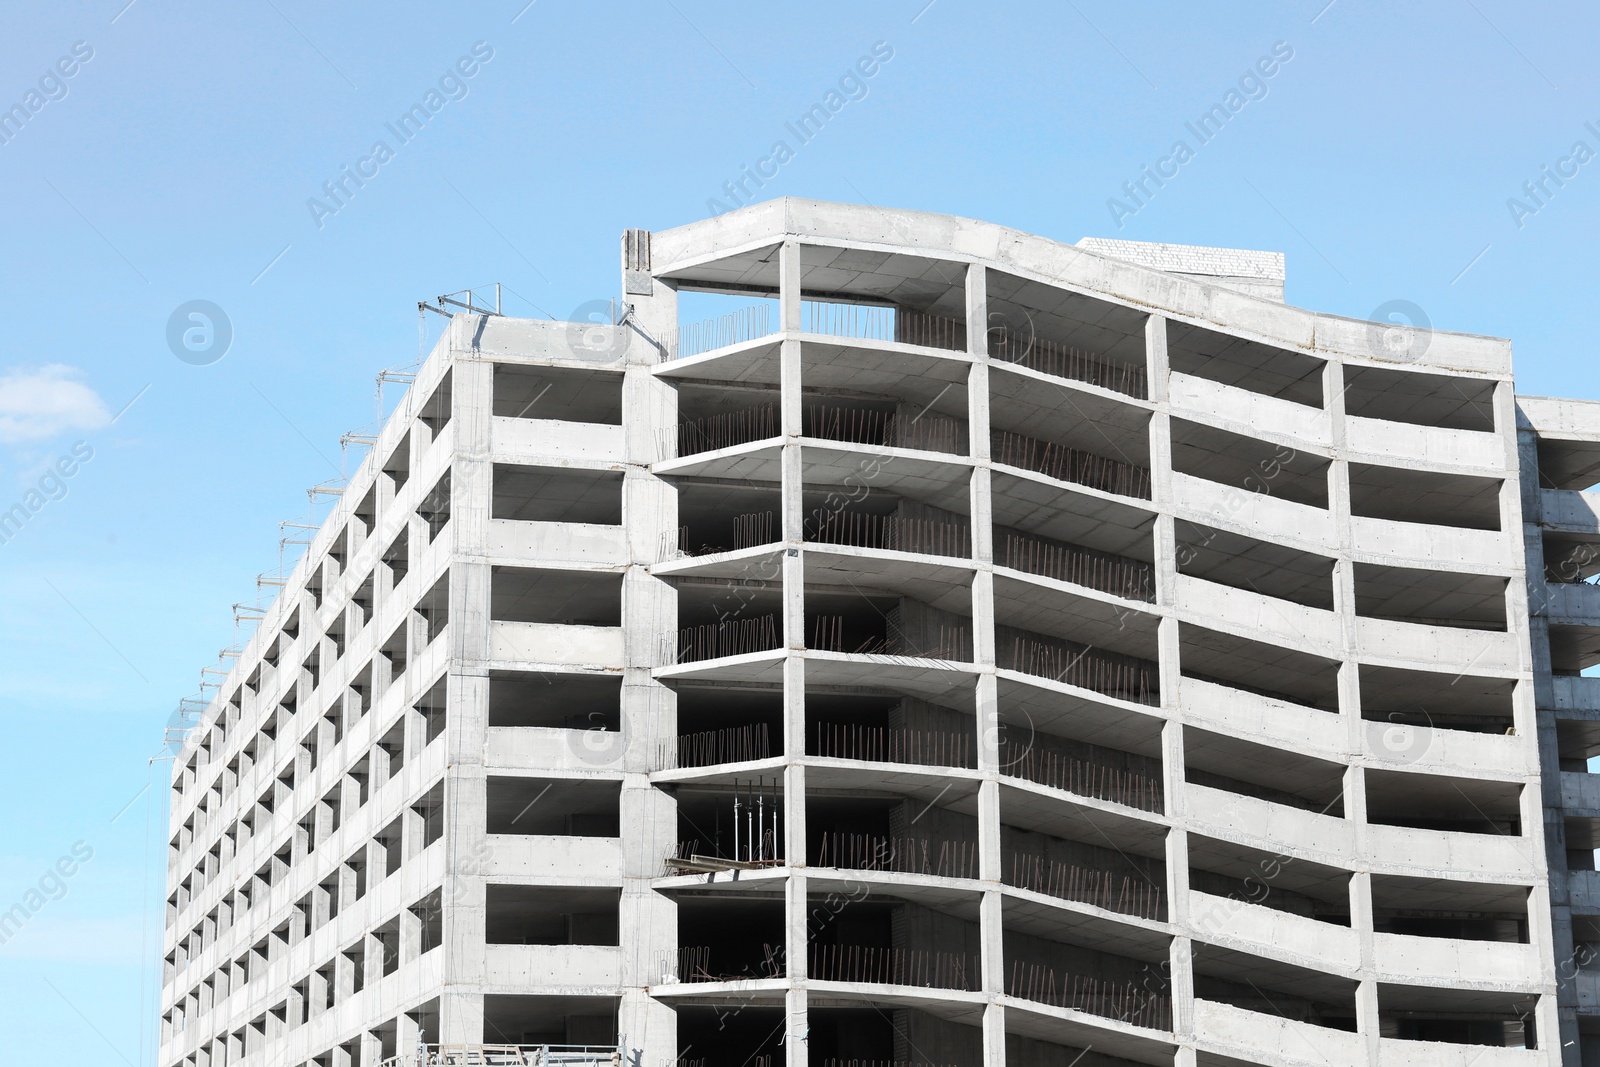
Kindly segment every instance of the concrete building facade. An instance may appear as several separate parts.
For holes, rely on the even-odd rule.
[[[161,1067],[372,1067],[384,1063],[625,1063],[648,1067],[1367,1064],[1422,1067],[1600,1063],[1600,786],[1586,769],[1600,739],[1600,604],[1600,495],[1600,404],[1515,396],[1509,341],[1343,319],[1284,305],[1282,255],[1091,239],[1076,247],[963,218],[789,199],[622,241],[622,302],[611,324],[545,322],[465,311],[455,316],[173,761]],[[731,312],[680,324],[680,294],[732,302]]]

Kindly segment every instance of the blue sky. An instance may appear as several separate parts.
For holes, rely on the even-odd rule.
[[[786,141],[791,151],[754,197],[797,195],[975,216],[1071,242],[1088,235],[1284,250],[1291,303],[1361,317],[1393,299],[1417,304],[1434,326],[1513,338],[1520,392],[1600,397],[1600,369],[1591,355],[1600,165],[1574,146],[1600,151],[1600,100],[1591,50],[1600,14],[1574,2],[1528,8],[1503,0],[977,4],[967,0],[761,5],[685,0],[592,4],[547,0],[441,5],[249,0],[64,2],[8,6],[0,35],[0,108],[38,106],[0,145],[0,276],[9,312],[0,364],[0,511],[38,491],[36,514],[0,548],[0,722],[4,727],[0,911],[46,880],[51,898],[0,952],[0,1032],[13,1062],[74,1047],[95,1063],[153,1064],[159,948],[166,764],[148,765],[174,707],[235,635],[229,605],[253,599],[255,576],[276,566],[278,523],[307,514],[306,488],[341,473],[340,435],[375,419],[374,374],[417,358],[417,299],[500,280],[509,313],[560,317],[618,292],[617,237],[625,227],[670,228],[732,203],[724,188]],[[233,330],[226,355],[203,365],[178,359],[167,343],[168,318],[193,299],[220,306]],[[891,51],[817,136],[802,145],[785,126],[826,98],[877,45]],[[1193,152],[1142,204],[1122,192],[1183,139]],[[1185,127],[1237,89],[1244,106],[1204,145]],[[434,89],[444,103],[404,143],[386,128]],[[322,194],[346,165],[377,171],[339,205]],[[46,872],[80,841],[93,855],[57,883]],[[1531,199],[1522,188],[1547,166],[1569,175]]]

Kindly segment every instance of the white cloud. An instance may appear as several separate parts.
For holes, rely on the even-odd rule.
[[[48,364],[33,370],[14,369],[0,376],[0,442],[15,443],[49,439],[67,431],[97,429],[110,423],[110,413],[98,394],[80,380],[82,373],[79,369],[61,364]]]

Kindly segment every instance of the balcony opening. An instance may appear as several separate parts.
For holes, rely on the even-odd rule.
[[[430,397],[420,407],[418,413],[418,421],[426,427],[430,435],[430,441],[436,439],[450,420],[452,415],[452,374],[447,370],[442,379]]]
[[[856,983],[975,991],[981,988],[978,902],[975,895],[941,904],[939,908],[875,898],[852,899],[839,893],[810,895],[806,945],[808,974],[811,982]]]
[[[1008,527],[995,526],[993,548],[995,565],[1058,581],[1081,586],[1128,599],[1150,603],[1155,601],[1154,568],[1148,561],[1101,551]]]
[[[571,888],[547,886],[489,884],[486,888],[485,941],[490,944],[617,946],[620,890],[612,888]]]
[[[1345,410],[1347,415],[1425,426],[1484,432],[1494,432],[1495,420],[1493,403],[1496,382],[1457,376],[1345,364],[1344,369]]]
[[[667,872],[774,868],[786,863],[786,826],[781,771],[702,783],[687,783],[666,787],[677,798],[677,840],[665,861]]]
[[[1501,478],[1447,474],[1352,462],[1348,465],[1352,514],[1359,517],[1490,531],[1501,530],[1500,510]]]
[[[436,784],[411,804],[410,809],[419,820],[421,832],[421,847],[425,849],[431,846],[443,836],[445,820],[444,787],[441,782]]]
[[[1166,974],[1170,938],[1143,931],[1118,941],[1124,952],[1105,951],[1067,940],[1074,935],[1059,920],[1024,910],[1019,900],[1004,900],[1003,952],[1005,961],[1004,990],[1011,997],[1083,1012],[1152,1030],[1169,1031],[1172,1027],[1171,983]]]
[[[1343,927],[1350,927],[1350,871],[1190,832],[1188,839],[1190,889],[1241,904],[1253,904]],[[1208,902],[1191,905],[1192,922],[1208,935],[1228,925],[1237,915],[1225,906],[1213,913]]]
[[[1275,497],[1323,510],[1329,507],[1328,460],[1316,454],[1173,417],[1171,424],[1173,471],[1246,492]]]
[[[907,597],[878,596],[867,592],[838,593],[808,588],[805,593],[805,643],[809,650],[838,653],[879,655],[966,662],[972,658],[972,621],[969,616],[938,608]]]
[[[1338,661],[1186,624],[1179,624],[1180,659],[1183,676],[1290,703],[1331,711],[1338,711],[1337,677],[1339,665]]]
[[[1143,312],[990,269],[987,273],[987,347],[991,359],[1144,399],[1148,395],[1144,330],[1149,317]]]
[[[1185,757],[1185,780],[1191,783],[1335,817],[1344,816],[1343,785],[1346,765],[1311,757],[1291,750],[1255,743],[1218,733],[1185,726],[1183,737]]]
[[[996,762],[1003,775],[1082,796],[1158,813],[1165,810],[1163,775],[1158,736],[1135,728],[1117,739],[1148,746],[1144,754],[1043,732],[1029,719],[1019,722],[1007,712],[1004,701]]]
[[[399,493],[409,479],[411,467],[410,455],[411,443],[411,434],[407,433],[390,453],[382,468],[382,473],[390,479],[392,492]]]
[[[855,786],[861,796],[811,795],[806,800],[808,864],[814,868],[842,870],[879,870],[943,878],[970,879],[978,877],[977,820],[973,815],[931,801],[938,789],[924,795],[895,795],[891,790],[872,790],[867,778],[847,778],[822,772],[825,777]],[[951,803],[968,801],[975,790],[962,784],[938,798]]]
[[[932,506],[886,491],[867,489],[854,500],[838,500],[833,493],[809,492],[804,495],[804,539],[809,543],[962,558],[971,558],[971,526],[967,515]]]
[[[951,388],[937,407],[896,397],[837,396],[808,391],[801,400],[801,437],[887,449],[906,449],[965,455],[970,451],[964,392]]]
[[[1060,590],[1002,573],[997,573],[993,581],[996,648],[1001,659],[1022,645],[1052,644],[1061,642],[1090,649],[1087,658],[1114,655],[1141,661],[1152,668],[1157,657],[1157,615],[1105,600]],[[1015,653],[1020,663],[1023,654]]]
[[[1529,944],[1528,911],[1529,887],[1372,874],[1371,887],[1374,928],[1377,932],[1441,938]]]
[[[1368,767],[1365,771],[1368,817],[1370,823],[1430,830],[1517,837],[1521,835],[1520,783],[1385,770]]]
[[[1356,562],[1354,566],[1356,611],[1361,616],[1433,626],[1505,632],[1507,627],[1506,578],[1489,575],[1473,575],[1445,571],[1421,570]]]
[[[780,438],[782,433],[779,411],[780,392],[775,386],[763,388],[742,386],[684,383],[677,386],[678,420],[676,429],[663,443],[663,458],[683,457]]]
[[[441,676],[423,695],[413,707],[422,720],[424,746],[433,743],[443,732],[447,724],[447,679]]]
[[[995,629],[996,661],[1000,668],[1095,692],[1115,699],[1144,704],[1160,704],[1159,665],[1152,659],[1097,647],[1093,644],[1013,626],[997,624]],[[1119,643],[1140,639],[1143,635],[1136,632],[1120,639]]]
[[[1538,474],[1540,488],[1574,491],[1588,490],[1600,482],[1600,443],[1562,439],[1540,435],[1537,444]]]
[[[618,573],[550,570],[496,566],[491,571],[490,620],[530,623],[612,627],[621,625],[622,575]]]
[[[1093,1042],[1080,1037],[1086,1043],[1082,1046],[1063,1043],[1008,1029],[1016,1024],[1008,1014],[1004,1044],[1006,1064],[1080,1064],[1087,1067],[1134,1067],[1141,1062],[1100,1052],[1094,1048]],[[1200,1067],[1254,1067],[1238,1061],[1207,1060],[1205,1052],[1199,1052],[1197,1062]],[[970,1062],[983,1063],[980,1057]]]
[[[1071,411],[1039,412],[1032,418],[1009,418],[1007,406],[991,413],[990,457],[995,464],[1031,471],[1057,481],[1080,485],[1105,493],[1148,500],[1151,496],[1148,438],[1144,425],[1119,426],[1114,422],[1077,419]],[[1148,415],[1139,411],[1136,418],[1147,425]],[[1007,423],[1014,421],[1018,428],[1008,428]]]
[[[408,543],[409,539],[407,531],[402,530],[384,551],[380,561],[389,570],[390,587],[399,585],[409,570],[409,554]]]
[[[914,1009],[882,1009],[874,1006],[857,1008],[845,1007],[812,1008],[809,1012],[807,1045],[811,1062],[822,1067],[908,1067],[925,1064],[948,1065],[952,1067],[978,1067],[982,1062],[982,1029],[977,1025],[965,1025]]]
[[[387,976],[398,970],[401,962],[399,941],[400,937],[398,917],[373,929],[372,936],[376,942],[381,976]]]
[[[733,581],[683,578],[677,579],[679,626],[663,635],[662,655],[664,663],[679,664],[775,650],[782,647],[782,590],[774,574]]]
[[[781,524],[781,494],[777,486],[768,486],[686,481],[678,487],[678,510],[679,536],[670,548],[690,556],[699,556],[739,550],[775,543],[784,539]]]
[[[592,1048],[596,1059],[607,1057],[618,1047],[617,1014],[619,1000],[609,997],[581,996],[486,994],[483,998],[483,1042],[493,1044],[506,1044],[564,1046],[551,1052],[575,1052],[574,1046]]]
[[[573,779],[542,779],[525,777],[491,776],[487,779],[486,832],[492,834],[588,837],[618,837],[620,822],[620,781]]]
[[[1152,921],[1167,921],[1166,865],[1163,860],[1128,853],[1102,841],[1099,845],[1002,824],[1001,831],[1001,880],[1005,885]]]
[[[1334,559],[1191,522],[1179,518],[1175,522],[1178,573],[1223,585],[1275,597],[1320,610],[1333,610],[1333,577]]]
[[[620,525],[623,517],[623,472],[586,469],[524,466],[496,463],[493,469],[492,519]]]
[[[801,301],[801,332],[853,340],[870,340],[960,352],[967,350],[966,329],[958,308],[950,306],[948,315],[902,305],[810,298]]]
[[[1545,581],[1554,584],[1594,583],[1596,576],[1600,574],[1600,543],[1593,538],[1574,534],[1545,531],[1542,535]]]
[[[493,377],[493,416],[503,417],[567,421],[621,426],[623,422],[623,375],[613,372],[562,367],[539,367],[495,363]]]
[[[442,890],[436,889],[408,908],[418,921],[418,936],[417,951],[420,956],[442,945]]]
[[[1513,727],[1515,680],[1490,678],[1366,665],[1359,666],[1359,685],[1363,719],[1400,725],[1505,734]]]
[[[777,248],[769,249],[772,259],[772,285],[747,289],[742,284],[736,292],[703,291],[684,287],[679,291],[678,306],[679,329],[672,358],[687,358],[707,352],[760,339],[776,333],[780,327],[780,314],[776,291],[776,267]]]
[[[1378,987],[1379,1033],[1384,1038],[1510,1048],[1535,1049],[1541,1047],[1533,1024],[1538,995],[1485,990],[1445,989],[1380,983]],[[1464,1056],[1464,1062],[1470,1062],[1471,1056]]]
[[[451,473],[446,471],[417,505],[417,513],[427,527],[429,544],[433,542],[449,522],[451,515]]]
[[[1577,675],[1600,662],[1600,628],[1584,625],[1572,625],[1552,622],[1549,626],[1549,641],[1552,673],[1556,675]]]
[[[784,1030],[787,1020],[783,1006],[783,994],[773,994],[767,1003],[748,993],[741,993],[735,1002],[711,1005],[683,1005],[676,1008],[678,1054],[671,1067],[774,1067],[785,1062]]]
[[[1168,360],[1172,370],[1273,397],[1317,408],[1323,407],[1322,376],[1326,365],[1324,361],[1310,356],[1179,322],[1168,320],[1167,325]]]
[[[1193,965],[1195,997],[1258,1013],[1276,1022],[1283,1019],[1351,1032],[1356,1032],[1356,996],[1358,981],[1196,941],[1194,945]]]
[[[874,695],[851,695],[808,691],[806,699],[806,754],[823,758],[933,766],[976,768],[975,724],[971,715],[912,697],[892,694]]]
[[[993,514],[996,558],[1004,549],[1005,538],[1013,534],[1073,546],[1152,564],[1154,515],[1140,507],[1063,489],[995,470],[991,475],[991,503]]]
[[[543,672],[494,670],[489,673],[489,728],[541,728],[620,731],[621,676],[612,674],[562,674]]]
[[[380,869],[374,871],[373,881],[377,881],[396,873],[404,861],[404,815],[396,818],[374,835],[374,843],[380,848],[383,862]]]
[[[802,280],[802,328],[803,332],[855,339],[869,339],[961,351],[966,349],[965,324],[966,264],[908,254],[829,246],[804,245],[800,253]]]
[[[783,694],[781,689],[738,689],[687,685],[680,688],[677,697],[677,735],[662,741],[657,766],[663,769],[701,767],[769,759],[783,753]]]
[[[684,983],[742,981],[785,978],[786,974],[784,906],[781,899],[737,899],[729,893],[714,897],[681,897],[678,906],[678,949],[661,962],[662,975]]]

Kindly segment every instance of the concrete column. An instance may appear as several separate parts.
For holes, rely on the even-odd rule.
[[[421,955],[422,929],[422,920],[409,906],[401,910],[398,916],[399,933],[397,947],[399,959],[403,965],[416,959]]]
[[[419,1037],[418,1033],[419,1027],[416,1019],[406,1012],[401,1012],[396,1019],[396,1043],[395,1048],[396,1054],[408,1058],[414,1056]],[[429,1039],[436,1035],[427,1035]],[[407,1059],[408,1065],[411,1060]]]
[[[359,1039],[359,1057],[361,1067],[376,1067],[382,1060],[382,1053],[381,1040],[377,1035],[370,1032],[363,1032]]]
[[[331,1005],[331,996],[333,991],[328,981],[319,970],[311,972],[307,979],[309,1010],[309,1015],[314,1017],[326,1011]]]
[[[633,234],[644,244],[645,255],[630,266],[626,235],[622,246],[623,293],[633,310],[619,342],[624,345],[624,431],[627,443],[624,515],[629,543],[630,566],[625,585],[625,663],[622,702],[623,762],[622,823],[637,846],[625,850],[619,918],[622,945],[638,947],[624,955],[618,1036],[629,1050],[648,1050],[670,1060],[677,1048],[676,1011],[648,995],[647,988],[658,981],[661,961],[673,958],[678,945],[677,904],[649,887],[676,839],[677,801],[649,784],[658,744],[677,735],[676,693],[654,681],[651,669],[664,664],[662,638],[678,628],[676,588],[648,574],[647,565],[675,555],[678,523],[677,488],[648,472],[663,439],[671,440],[677,421],[677,392],[653,373],[665,350],[675,349],[678,332],[678,294],[639,268],[648,266],[648,234]]]
[[[983,1067],[1006,1067],[1005,1036],[1005,1007],[1001,1004],[992,1002],[985,1005],[982,1021]]]
[[[364,957],[363,962],[365,975],[364,981],[365,987],[373,987],[382,980],[385,955],[385,948],[381,940],[370,931],[363,936]]]

